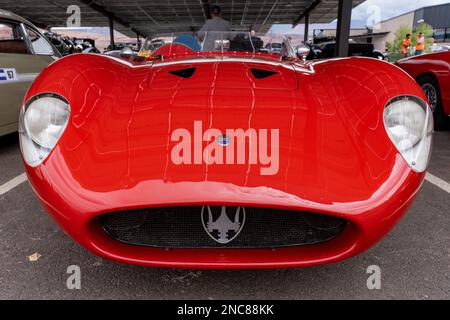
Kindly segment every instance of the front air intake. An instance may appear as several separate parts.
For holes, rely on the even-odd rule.
[[[270,248],[316,244],[331,240],[340,234],[347,224],[346,220],[322,214],[287,210],[249,207],[191,206],[181,207],[164,207],[109,213],[101,216],[97,219],[105,232],[111,237],[119,241],[134,245],[170,248]]]

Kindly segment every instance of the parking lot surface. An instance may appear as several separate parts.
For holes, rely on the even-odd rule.
[[[450,299],[450,195],[445,187],[450,181],[450,131],[435,133],[433,155],[429,170],[432,175],[445,183],[440,186],[428,180],[424,182],[415,202],[409,212],[390,234],[374,247],[365,253],[346,261],[317,267],[269,270],[197,270],[152,268],[120,264],[96,257],[76,244],[61,231],[41,207],[27,182],[21,183],[0,195],[0,299],[316,299]],[[16,134],[0,138],[0,187],[24,172]],[[368,290],[366,283],[368,276],[366,270],[371,264],[381,267],[381,290]],[[78,265],[81,270],[81,290],[71,290],[66,287],[67,269],[71,265]],[[37,261],[30,261],[29,256],[39,254]]]

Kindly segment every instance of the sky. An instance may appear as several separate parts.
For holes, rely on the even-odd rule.
[[[369,25],[373,25],[376,22],[382,21],[423,7],[446,3],[450,3],[450,0],[368,0],[352,10],[352,27],[355,28],[365,27]],[[285,32],[303,33],[304,25],[300,24],[293,31],[290,25],[278,25],[271,27],[274,32],[286,33]],[[310,30],[323,28],[324,29],[337,27],[335,22],[334,22],[329,24],[311,25]]]

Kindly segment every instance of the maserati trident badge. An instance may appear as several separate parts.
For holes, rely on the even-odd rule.
[[[219,207],[203,206],[201,213],[202,224],[207,234],[215,241],[222,244],[227,244],[237,237],[242,230],[244,225],[246,216],[244,207],[231,207],[223,206]],[[231,216],[226,212],[233,210],[233,212],[230,212]]]
[[[229,145],[231,140],[230,137],[225,134],[221,134],[223,135],[219,135],[216,139],[217,139],[217,143],[221,146],[225,147]]]

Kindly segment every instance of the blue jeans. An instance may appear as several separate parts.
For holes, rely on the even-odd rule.
[[[416,50],[415,53],[415,55],[421,55],[423,52],[423,50]]]

